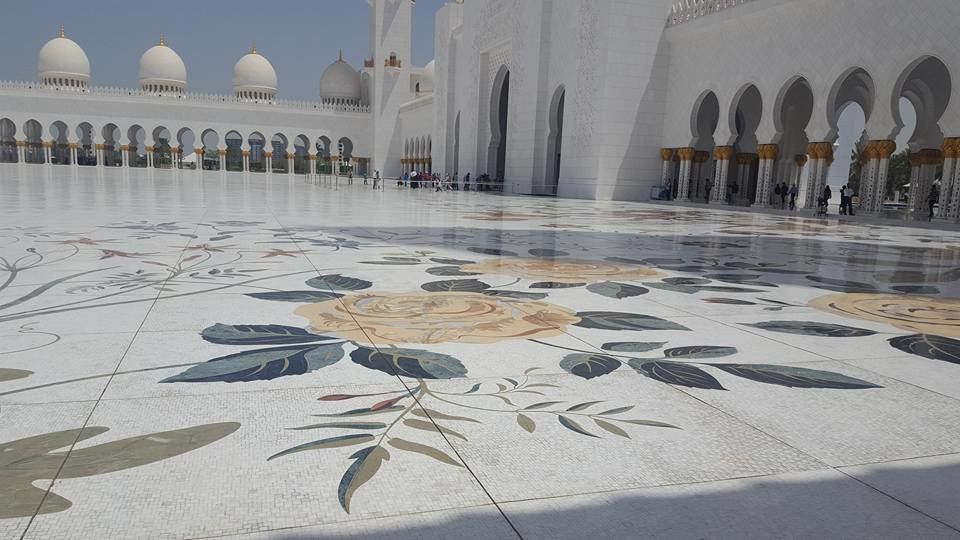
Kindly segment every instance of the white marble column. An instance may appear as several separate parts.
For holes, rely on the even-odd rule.
[[[807,173],[807,182],[804,191],[804,208],[809,209],[815,208],[817,199],[819,197],[818,188],[819,173],[823,159],[819,156],[822,143],[810,143],[807,149],[808,154]]]
[[[956,205],[956,201],[953,197],[953,181],[955,174],[957,160],[951,148],[945,143],[943,148],[944,154],[943,174],[942,178],[941,187],[940,202],[937,216],[941,218],[950,218],[952,206]]]
[[[78,149],[76,144],[70,143],[68,147],[70,156],[70,165],[75,167],[79,165],[77,157],[78,157]]]
[[[295,153],[287,153],[287,171],[288,175],[293,176],[295,173],[295,159],[294,161]]]
[[[773,183],[773,179],[777,158],[779,154],[779,147],[774,144],[763,144],[758,146],[759,164],[759,170],[756,196],[754,201],[756,206],[760,208],[770,207],[770,195]]]
[[[887,173],[889,165],[889,159],[897,147],[895,142],[890,140],[875,140],[868,143],[865,150],[867,162],[861,173],[860,190],[860,200],[859,209],[861,213],[875,214],[882,211],[886,190]]]
[[[660,156],[662,161],[662,165],[660,185],[668,189],[672,184],[672,162],[675,152],[673,148],[663,148],[660,152]]]
[[[265,172],[268,174],[272,174],[273,170],[273,163],[272,165],[273,153],[271,152],[264,152],[265,168]]]
[[[715,166],[715,170],[711,195],[711,200],[717,202],[725,202],[726,200],[730,161],[734,157],[735,149],[731,146],[719,146],[714,149]]]
[[[25,151],[27,143],[26,141],[16,141],[17,157],[18,163],[22,164],[26,161],[25,157],[26,153]]]
[[[681,160],[680,165],[679,178],[677,192],[674,196],[675,200],[683,202],[689,201],[689,193],[691,177],[693,172],[693,162],[696,152],[695,148],[686,147],[678,150],[678,154]]]

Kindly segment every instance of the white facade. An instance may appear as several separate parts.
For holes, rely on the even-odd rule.
[[[62,36],[52,41],[41,56],[41,84],[0,84],[0,136],[9,155],[10,144],[109,144],[102,128],[115,123],[130,146],[139,142],[127,132],[138,125],[150,135],[161,125],[176,139],[184,127],[198,135],[213,129],[222,138],[231,129],[242,135],[242,152],[255,151],[247,136],[280,137],[264,143],[310,159],[348,152],[387,177],[415,170],[488,177],[509,192],[579,198],[643,200],[666,193],[675,198],[764,206],[776,203],[771,196],[774,184],[798,185],[801,203],[812,206],[829,178],[844,178],[834,165],[834,145],[861,148],[860,209],[877,212],[884,202],[889,157],[901,146],[909,146],[914,172],[910,201],[919,208],[937,180],[941,188],[940,216],[960,219],[960,84],[952,83],[960,68],[960,51],[953,42],[960,11],[956,0],[876,0],[867,4],[829,0],[687,0],[674,6],[669,0],[450,0],[436,15],[435,62],[420,68],[410,62],[411,20],[415,4],[410,0],[370,0],[371,56],[359,71],[338,59],[322,75],[318,103],[287,103],[277,99],[276,75],[264,58],[248,58],[233,97],[185,95],[187,73],[176,53],[163,44],[145,54],[147,82],[143,90],[94,89],[84,51]],[[839,124],[840,115],[849,105],[861,108],[866,126],[857,134]],[[74,128],[85,121],[93,127],[92,141],[81,141]],[[916,125],[904,134],[903,102],[915,113]],[[67,126],[65,136],[50,127],[58,121]]]

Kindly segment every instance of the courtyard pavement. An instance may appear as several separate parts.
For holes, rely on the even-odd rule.
[[[960,538],[960,232],[695,208],[409,190],[309,183],[288,176],[2,165],[0,183],[0,538],[236,538],[241,539],[406,538]]]

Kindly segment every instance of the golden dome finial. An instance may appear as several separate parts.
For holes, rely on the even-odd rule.
[[[165,37],[164,39],[163,33],[160,34],[159,45],[162,46],[166,46]]]
[[[60,23],[58,35],[57,37],[61,38],[65,38],[65,32],[64,25]]]
[[[251,43],[250,55],[251,54],[258,54],[258,52],[255,44],[255,40],[254,39]]]
[[[343,60],[342,49],[343,48],[339,49],[338,61],[342,62]]]

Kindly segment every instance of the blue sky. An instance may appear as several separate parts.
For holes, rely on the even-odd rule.
[[[0,79],[36,81],[37,53],[45,42],[55,36],[59,25],[64,23],[67,34],[84,48],[90,60],[94,85],[136,87],[138,61],[141,53],[158,42],[160,33],[187,63],[189,91],[229,94],[233,64],[250,49],[251,40],[255,40],[258,50],[270,59],[278,74],[281,98],[316,100],[319,78],[324,68],[337,58],[338,49],[342,48],[345,59],[357,68],[369,53],[369,8],[366,0],[291,0],[283,2],[232,0],[137,2],[114,0],[33,0],[21,2],[4,2],[0,28]],[[446,0],[418,0],[414,11],[413,60],[416,65],[423,65],[433,58],[434,15]]]

